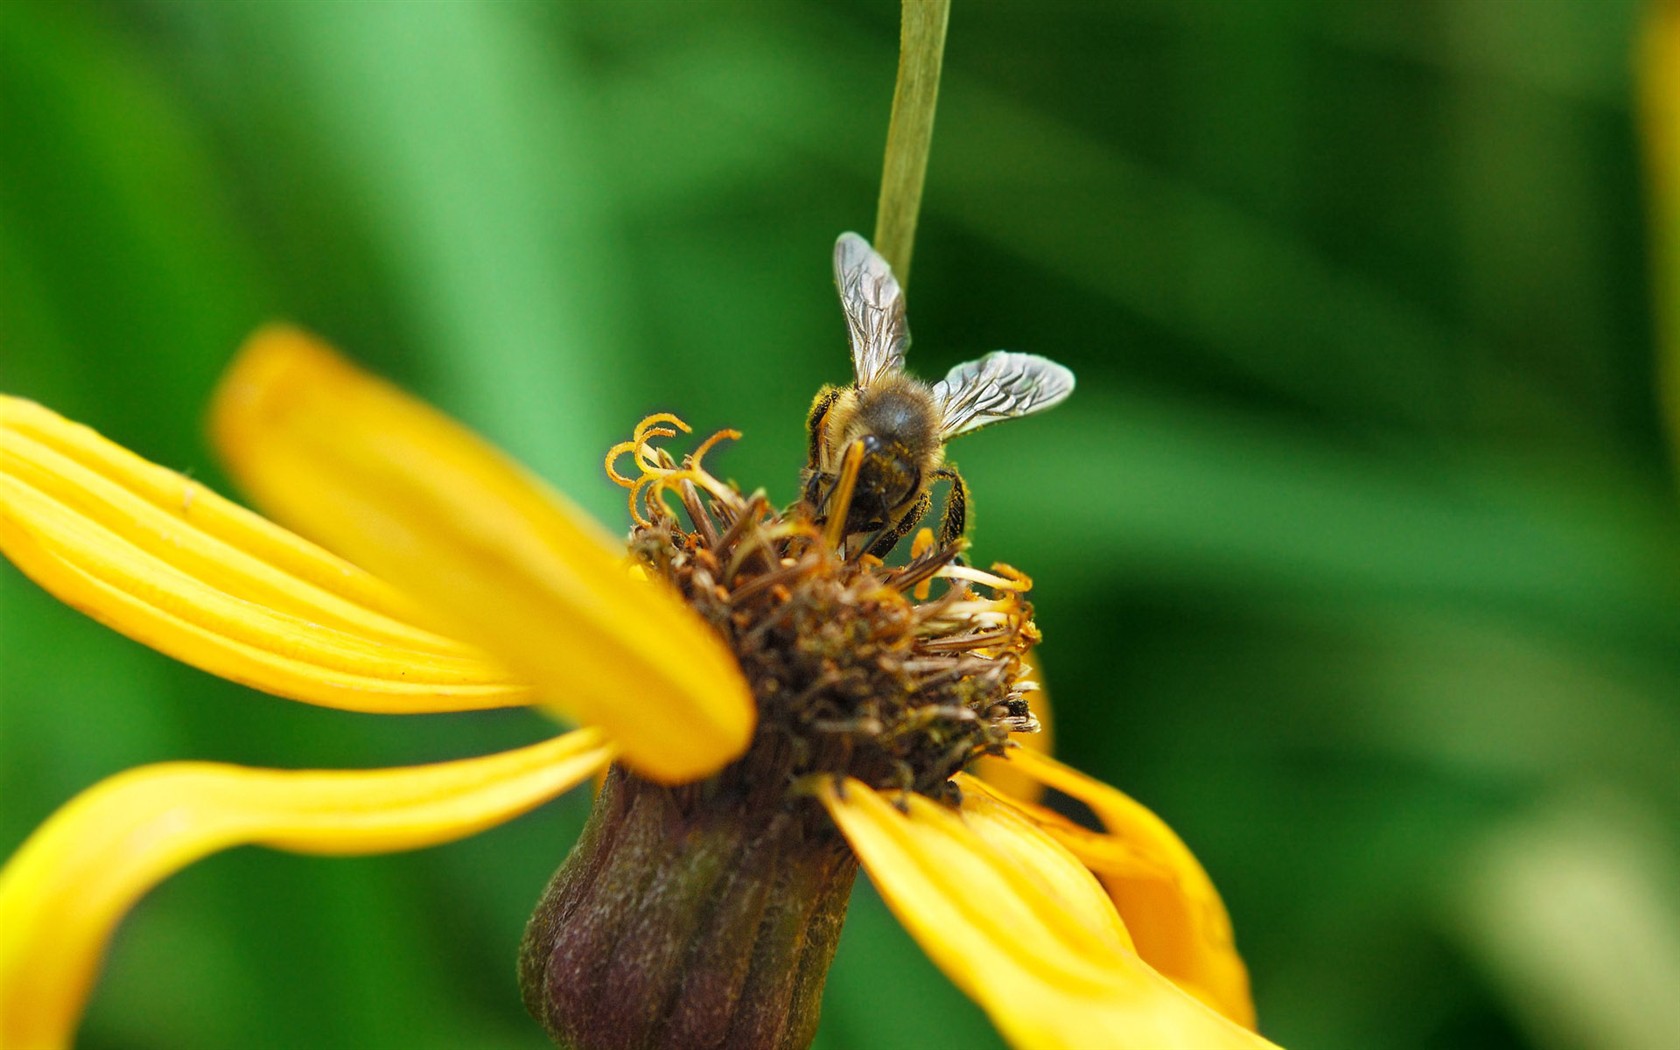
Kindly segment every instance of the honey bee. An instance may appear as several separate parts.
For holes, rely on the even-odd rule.
[[[1006,419],[1030,415],[1058,404],[1074,390],[1075,378],[1067,368],[1037,355],[999,351],[952,368],[944,379],[929,385],[902,370],[909,339],[903,292],[888,263],[860,235],[844,233],[833,250],[835,280],[847,322],[855,382],[847,387],[825,386],[815,398],[808,418],[809,450],[803,477],[805,501],[815,509],[818,522],[843,513],[842,538],[866,533],[865,551],[882,558],[924,518],[932,506],[932,484],[938,479],[950,483],[938,536],[941,546],[955,542],[965,531],[969,500],[966,484],[944,457],[944,444],[951,438]]]

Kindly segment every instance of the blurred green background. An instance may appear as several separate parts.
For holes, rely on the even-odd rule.
[[[1680,518],[1659,414],[1630,58],[1639,10],[1628,1],[1023,3],[956,0],[911,298],[912,364],[927,376],[996,346],[1050,354],[1080,375],[1079,394],[1057,413],[966,439],[953,449],[977,497],[976,554],[1032,573],[1063,755],[1149,803],[1185,836],[1228,897],[1267,1033],[1290,1047],[1625,1047],[1654,1045],[1680,1028]],[[224,487],[199,433],[207,391],[241,336],[271,317],[298,320],[490,435],[617,527],[624,510],[599,461],[645,411],[674,409],[703,431],[735,425],[747,436],[710,465],[792,499],[810,394],[849,373],[827,256],[839,230],[870,230],[896,57],[896,3],[0,3],[0,388],[40,400],[156,460]],[[583,794],[451,848],[340,861],[243,849],[202,863],[154,892],[121,929],[83,1032],[85,1046],[538,1047],[514,988],[513,955],[527,912],[582,821]],[[0,853],[82,787],[138,763],[193,757],[284,767],[368,767],[480,754],[550,732],[529,713],[383,719],[278,702],[172,663],[62,608],[0,562]],[[976,1047],[998,1040],[861,886],[827,993],[820,1047]]]

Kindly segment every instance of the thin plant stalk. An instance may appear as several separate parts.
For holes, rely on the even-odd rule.
[[[885,154],[873,245],[890,264],[901,285],[908,285],[911,259],[933,128],[950,5],[948,0],[902,0],[901,51]]]

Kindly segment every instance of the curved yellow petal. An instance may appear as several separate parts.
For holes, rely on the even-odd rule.
[[[1036,889],[1066,904],[1072,912],[1085,917],[1091,928],[1126,949],[1135,951],[1135,945],[1105,890],[1076,856],[1037,827],[1030,818],[1005,799],[997,797],[988,786],[976,784],[973,776],[960,774],[952,780],[963,791],[962,810],[968,827],[999,855],[1031,873]]]
[[[465,837],[527,811],[578,783],[611,759],[611,746],[599,730],[587,729],[503,754],[426,766],[358,772],[261,770],[207,763],[172,763],[136,769],[102,782],[68,803],[30,837],[0,873],[0,1047],[65,1047],[72,1037],[110,935],[118,921],[150,888],[172,873],[215,851],[247,844],[318,854],[362,854],[419,848]]]
[[[603,725],[615,736],[628,763],[649,778],[679,782],[709,773],[745,751],[757,716],[745,679],[721,639],[668,590],[626,579],[622,555],[582,513],[468,431],[385,383],[358,370],[308,335],[274,327],[253,335],[224,380],[213,409],[212,434],[231,470],[260,506],[422,599],[454,630],[475,641],[536,682],[545,697],[582,722]]]
[[[1006,757],[982,756],[973,768],[973,772],[986,783],[1014,799],[1035,803],[1042,799],[1044,788],[1039,781],[1025,774]],[[1030,708],[1040,724],[1038,733],[1012,734],[1011,741],[1023,748],[1049,755],[1054,753],[1053,709],[1048,692],[1044,685],[1040,661],[1032,651],[1023,655],[1023,661],[1031,670],[1031,678],[1041,687],[1030,694]]]
[[[1108,917],[1113,911],[1076,860],[1028,822],[1013,820],[981,793],[969,799],[960,816],[918,795],[905,797],[906,813],[859,781],[847,780],[842,787],[827,783],[818,794],[891,909],[937,965],[988,1013],[1006,1039],[1016,1046],[1040,1048],[1253,1048],[1273,1045],[1218,1014],[1150,968],[1129,947]]]
[[[476,649],[421,629],[406,599],[373,577],[173,472],[155,465],[32,402],[0,395],[0,551],[51,594],[123,634],[206,671],[280,696],[343,709],[396,713],[467,710],[529,703],[533,694],[529,685]]]
[[[1235,947],[1230,920],[1219,894],[1192,852],[1158,816],[1120,791],[1036,751],[1015,750],[1010,755],[1023,772],[1087,805],[1108,833],[1091,831],[1044,807],[1005,798],[1094,871],[1107,888],[1140,953],[1150,965],[1239,1024],[1253,1028],[1255,1016],[1246,967]]]
[[[1680,450],[1680,4],[1671,1],[1645,4],[1637,54],[1640,128],[1642,135],[1651,222],[1649,239],[1657,344],[1657,363],[1663,407],[1671,441]]]

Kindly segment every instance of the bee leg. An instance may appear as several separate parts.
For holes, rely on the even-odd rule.
[[[813,468],[808,467],[805,472],[804,487],[804,502],[810,505],[815,511],[819,511],[826,500],[826,495],[823,491],[824,483],[833,480],[821,472]]]
[[[930,491],[924,491],[911,508],[893,524],[883,527],[870,542],[867,552],[875,557],[884,558],[895,548],[898,543],[916,527],[931,509],[932,496]]]
[[[808,469],[814,472],[818,468],[822,449],[823,423],[828,413],[843,392],[842,388],[831,385],[822,388],[814,399],[807,418],[808,440]]]
[[[950,484],[943,511],[938,536],[939,546],[948,546],[960,540],[966,531],[970,496],[967,485],[954,466],[946,465],[935,471],[932,477],[948,480]]]
[[[822,521],[821,512],[829,494],[822,491],[825,482],[832,484],[834,480],[831,475],[825,475],[820,468],[823,442],[823,425],[828,413],[842,393],[841,388],[830,385],[822,388],[814,399],[807,418],[808,440],[808,460],[803,472],[804,492],[804,501],[812,507],[817,516],[817,520]]]

